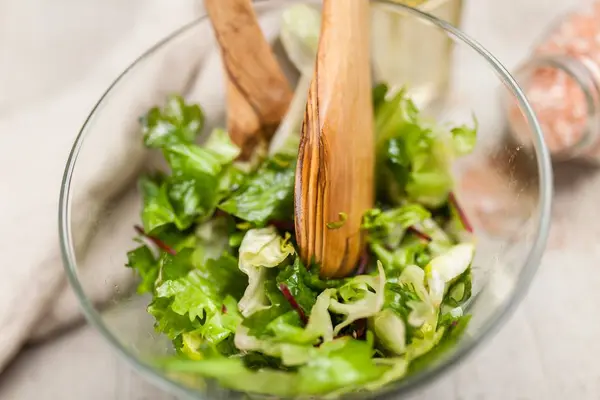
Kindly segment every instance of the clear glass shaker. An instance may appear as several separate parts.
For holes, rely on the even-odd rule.
[[[535,47],[531,57],[515,71],[514,75],[528,98],[537,116],[549,149],[554,160],[580,159],[600,163],[600,1],[594,1],[563,16],[545,33]],[[508,104],[507,114],[512,135],[518,141],[527,145],[527,139],[523,134],[527,129],[523,120],[512,104]]]

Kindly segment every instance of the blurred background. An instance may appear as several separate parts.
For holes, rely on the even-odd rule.
[[[38,251],[22,245],[45,229],[50,232],[44,242],[48,246],[58,246],[52,228],[56,219],[54,212],[60,177],[72,142],[90,110],[115,77],[152,44],[202,13],[202,0],[53,0],[0,0],[0,166],[3,170],[0,186],[0,248],[3,257],[0,293],[9,293],[9,287],[38,277],[27,276],[30,263],[45,263],[52,268],[62,268],[59,257],[30,256]],[[584,180],[581,185],[566,192],[558,185],[556,219],[548,252],[526,299],[500,332],[464,363],[422,392],[414,394],[414,399],[484,400],[491,399],[599,399],[600,392],[600,327],[596,304],[600,298],[600,269],[593,265],[600,252],[593,220],[574,223],[564,208],[593,203],[594,186]],[[32,322],[26,332],[0,326],[0,356],[3,341],[23,337],[24,349],[10,349],[11,361],[0,375],[0,399],[14,400],[73,399],[160,400],[173,398],[146,382],[118,357],[91,327],[83,325],[47,335],[33,332],[43,327]],[[494,54],[508,69],[513,69],[527,57],[532,46],[552,22],[579,1],[567,0],[445,0],[450,8],[439,15],[450,19]],[[455,71],[453,78],[470,90],[477,90],[477,78],[472,71]],[[11,312],[28,313],[28,309],[8,309],[0,304],[0,321],[10,322]],[[559,179],[569,180],[574,169],[558,170]],[[22,247],[15,248],[9,239],[19,238]],[[25,225],[27,230],[12,228]],[[29,255],[16,257],[20,251]]]

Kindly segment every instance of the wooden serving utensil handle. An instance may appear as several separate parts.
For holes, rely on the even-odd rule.
[[[325,277],[339,277],[348,275],[355,266],[365,246],[360,227],[363,213],[374,206],[374,148],[369,39],[369,0],[324,0],[321,33],[315,70],[309,91],[302,131],[295,185],[295,220],[296,234],[301,256],[305,263],[316,262],[321,264],[321,275]]]
[[[293,93],[259,25],[250,0],[204,0],[205,7],[212,23],[216,38],[220,46],[222,58],[227,76],[227,123],[230,136],[235,143],[242,148],[242,157],[247,159],[259,143],[268,143],[277,126],[286,113]]]

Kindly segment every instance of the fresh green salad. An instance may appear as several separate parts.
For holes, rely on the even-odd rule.
[[[128,252],[128,264],[139,276],[138,293],[152,295],[147,310],[155,319],[155,329],[171,338],[176,354],[158,364],[171,374],[213,378],[228,389],[279,396],[336,395],[347,392],[376,390],[421,368],[457,341],[470,320],[462,308],[471,295],[471,265],[475,250],[471,229],[453,195],[452,160],[473,150],[477,129],[466,126],[446,127],[424,118],[404,91],[391,94],[383,84],[373,89],[375,115],[377,164],[377,207],[364,215],[362,228],[369,244],[352,276],[328,281],[319,277],[319,265],[304,265],[300,260],[294,234],[293,192],[298,141],[294,136],[273,155],[259,155],[245,164],[236,160],[240,152],[224,130],[215,129],[202,146],[195,143],[203,127],[203,112],[198,105],[186,104],[179,96],[170,97],[163,108],[152,108],[142,120],[145,146],[162,151],[171,173],[155,173],[140,179],[143,205],[141,226],[136,226],[140,246]]]

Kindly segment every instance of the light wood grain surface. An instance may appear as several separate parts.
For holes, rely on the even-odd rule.
[[[551,248],[546,253],[542,265],[526,299],[506,325],[475,354],[461,365],[422,391],[411,396],[411,400],[439,399],[458,400],[515,400],[519,399],[548,400],[571,398],[581,400],[600,400],[600,319],[597,312],[600,301],[600,248],[598,244],[600,212],[596,212],[600,190],[599,179],[592,175],[557,191],[556,221]],[[0,400],[90,399],[145,400],[166,400],[172,397],[143,380],[122,360],[118,357],[92,328],[84,326],[58,338],[24,351],[0,378]],[[528,47],[550,21],[572,2],[557,0],[502,1],[480,0],[466,0],[463,28],[499,57],[508,67],[512,67],[526,54]],[[573,170],[559,172],[563,181],[572,182]]]

